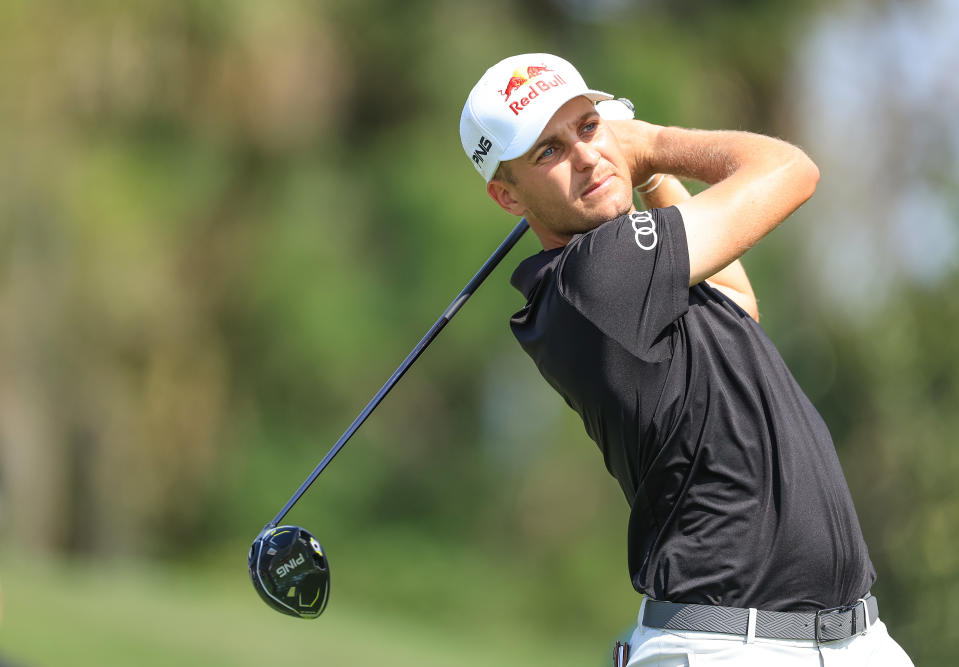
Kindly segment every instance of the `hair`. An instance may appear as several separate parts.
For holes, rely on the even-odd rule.
[[[493,179],[503,181],[510,184],[515,184],[515,181],[511,169],[508,164],[504,162],[500,162],[491,180]]]

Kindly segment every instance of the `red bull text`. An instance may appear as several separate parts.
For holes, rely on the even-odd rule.
[[[537,80],[524,82],[530,84],[526,95],[515,101],[509,103],[509,107],[516,116],[535,99],[542,93],[548,91],[552,88],[566,85],[567,82],[563,79],[561,75],[557,74],[550,79],[538,78]],[[513,79],[511,79],[510,85],[511,87]]]

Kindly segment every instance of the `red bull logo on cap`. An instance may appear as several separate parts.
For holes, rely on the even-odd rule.
[[[505,90],[506,91],[501,90],[500,93],[508,100],[512,93],[517,90],[529,80],[526,77],[514,75],[510,78]]]
[[[524,69],[518,68],[513,72],[504,90],[498,91],[509,103],[509,107],[516,116],[542,93],[559,86],[567,84],[560,74],[556,74],[550,79],[545,78],[543,74],[554,71],[545,66],[529,66]],[[509,102],[513,93],[518,91],[529,83],[529,88],[524,96],[515,101]]]

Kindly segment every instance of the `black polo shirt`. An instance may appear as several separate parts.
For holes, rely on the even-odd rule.
[[[530,257],[519,265],[511,280],[529,301],[511,320],[512,331],[548,382],[580,416],[631,506],[628,533],[629,572],[635,589],[656,599],[777,610],[806,611],[852,603],[867,592],[876,577],[829,431],[760,326],[731,300],[704,283],[689,287],[689,260],[683,221],[676,207],[626,215],[574,238],[567,246]]]

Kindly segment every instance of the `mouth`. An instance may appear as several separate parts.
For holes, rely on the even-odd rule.
[[[613,178],[613,174],[610,174],[602,178],[589,184],[583,191],[581,196],[585,198],[601,191],[610,183]]]

